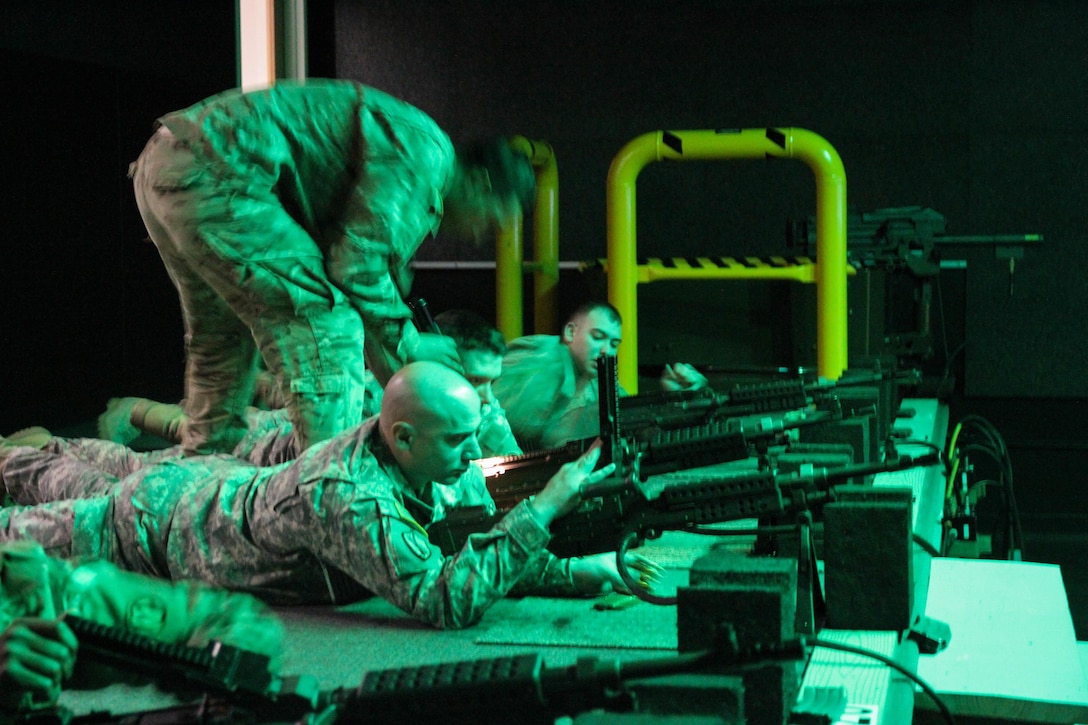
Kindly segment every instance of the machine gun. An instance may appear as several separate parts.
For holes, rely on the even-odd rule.
[[[847,251],[849,263],[860,267],[881,266],[907,269],[917,276],[935,276],[938,272],[939,254],[934,250],[941,246],[992,246],[998,250],[1006,250],[996,255],[998,259],[1020,259],[1023,255],[1023,246],[1043,243],[1041,234],[955,235],[946,234],[947,221],[944,215],[932,209],[919,206],[906,206],[880,209],[869,212],[860,212],[852,208],[847,210]],[[817,234],[815,216],[810,216],[804,220],[792,220],[787,227],[787,246],[800,247],[805,253],[814,254]]]
[[[878,363],[871,370],[847,369],[839,380],[806,380],[801,377],[735,383],[723,392],[708,388],[693,390],[650,393],[620,398],[618,402],[618,426],[625,434],[645,437],[661,431],[709,424],[717,420],[774,414],[809,408],[836,413],[840,405],[839,395],[848,388],[886,384],[907,385],[916,383],[919,376],[916,370],[883,370]],[[847,418],[851,411],[841,411]]]
[[[827,411],[798,411],[776,418],[719,421],[683,428],[663,430],[652,436],[619,436],[615,434],[602,435],[603,448],[598,468],[613,462],[618,465],[612,479],[644,481],[651,476],[704,466],[741,460],[765,454],[773,444],[786,442],[792,431],[838,419],[840,415]],[[485,473],[486,484],[498,510],[507,511],[524,499],[539,492],[563,464],[580,458],[597,438],[589,438],[571,442],[561,447],[512,456],[487,458],[477,461]]]
[[[587,487],[582,491],[583,501],[577,508],[551,524],[552,539],[547,548],[559,557],[579,556],[615,550],[622,551],[645,540],[659,537],[666,530],[678,530],[705,533],[707,525],[742,519],[799,514],[834,499],[833,486],[877,474],[936,464],[940,454],[933,453],[917,457],[902,456],[888,461],[799,471],[783,475],[772,469],[707,473],[681,477],[670,477],[655,495],[644,483],[613,478]],[[486,531],[501,519],[503,512],[487,515],[480,506],[451,510],[449,518],[434,523],[429,530],[431,540],[448,555],[460,550],[471,534]]]
[[[847,261],[859,271],[853,282],[858,292],[851,291],[851,306],[856,312],[850,319],[850,349],[852,354],[868,356],[893,355],[898,359],[929,360],[935,353],[932,320],[935,284],[942,268],[942,249],[992,247],[995,261],[1007,265],[1009,277],[1008,293],[1012,296],[1015,269],[1025,259],[1025,249],[1043,243],[1042,234],[951,235],[946,233],[947,222],[944,215],[930,208],[907,206],[863,212],[848,208],[846,222]],[[787,245],[800,254],[815,255],[816,229],[815,215],[802,220],[792,220],[787,227]]]
[[[714,638],[726,642],[709,650],[640,660],[618,661],[581,656],[574,666],[548,668],[538,653],[421,667],[401,668],[368,673],[359,687],[340,694],[336,707],[336,723],[396,723],[438,721],[460,723],[479,722],[494,718],[531,725],[551,725],[556,719],[598,709],[614,712],[639,711],[638,700],[628,682],[675,674],[710,670],[716,673],[776,661],[802,660],[808,657],[806,642],[798,638],[768,646],[754,644],[739,648],[731,627],[726,627]]]
[[[611,712],[640,712],[637,689],[631,684],[680,673],[712,672],[716,675],[779,662],[807,660],[812,644],[801,637],[774,643],[750,642],[739,644],[734,628],[724,623],[716,633],[710,649],[636,660],[615,660],[583,655],[573,666],[548,667],[539,653],[378,670],[366,673],[358,686],[322,691],[307,709],[258,709],[235,694],[217,695],[193,705],[183,705],[123,714],[100,712],[55,722],[70,725],[166,725],[189,723],[277,723],[299,725],[331,725],[335,723],[397,724],[430,720],[452,723],[478,722],[496,718],[532,725],[551,725],[559,718],[599,709]]]
[[[643,481],[654,475],[744,459],[754,455],[763,455],[772,444],[785,442],[793,430],[872,412],[870,407],[843,412],[834,394],[836,383],[805,384],[798,379],[735,385],[727,394],[710,391],[689,391],[620,397],[615,357],[604,356],[598,362],[599,412],[599,435],[603,445],[598,467],[616,463],[615,479]],[[596,439],[586,438],[562,446],[513,456],[495,457],[478,460],[486,475],[488,488],[500,512],[508,510],[523,499],[540,491],[561,466],[580,457]],[[852,377],[858,384],[891,377],[879,371]]]
[[[611,482],[636,485],[655,475],[764,456],[772,444],[785,442],[791,431],[843,418],[830,384],[822,385],[823,411],[811,407],[811,392],[795,381],[734,389],[731,393],[706,396],[697,399],[689,395],[652,396],[652,404],[643,400],[625,407],[626,398],[620,398],[615,357],[602,357],[598,362],[600,435],[603,445],[598,465],[617,464]],[[455,508],[428,528],[431,540],[448,556],[459,550],[472,532],[484,531],[522,500],[539,492],[563,464],[578,459],[596,439],[583,439],[561,447],[514,456],[489,458],[479,460],[498,513],[489,515],[482,507]],[[579,545],[555,535],[549,549],[560,555]],[[779,408],[779,415],[724,417],[723,411],[757,411],[769,413],[771,408]],[[600,508],[598,503],[588,502],[566,518],[582,517],[585,509]]]
[[[104,625],[69,614],[64,620],[79,642],[79,663],[110,667],[120,672],[130,672],[176,687],[186,686],[205,695],[199,707],[207,719],[220,710],[222,715],[243,709],[252,722],[295,721],[305,717],[320,706],[321,695],[315,679],[307,675],[282,677],[270,670],[267,656],[214,641],[201,648],[167,644],[119,628]],[[95,713],[75,717],[60,707],[16,713],[17,717],[6,722],[37,723],[41,725],[80,723],[132,722],[141,721]],[[176,722],[212,722],[217,720],[194,720],[190,717]],[[175,708],[179,713],[190,708]]]

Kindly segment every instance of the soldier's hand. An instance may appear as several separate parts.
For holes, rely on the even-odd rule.
[[[666,364],[659,381],[663,391],[700,390],[708,385],[708,379],[694,367],[685,363]]]
[[[408,362],[431,361],[440,363],[462,374],[463,370],[455,341],[450,337],[434,333],[419,333],[419,343],[408,353]]]
[[[596,596],[614,591],[628,594],[632,593],[618,572],[615,552],[608,552],[571,560],[571,572],[576,588],[582,593]],[[627,552],[624,560],[630,574],[644,590],[650,590],[661,581],[664,570],[660,565],[639,554]]]
[[[608,477],[615,469],[615,464],[611,463],[596,471],[593,470],[600,456],[601,442],[598,438],[587,452],[576,460],[563,465],[560,469],[549,481],[543,490],[534,497],[531,504],[540,520],[546,525],[573,509],[579,502],[581,488],[588,484],[596,483]]]
[[[15,619],[0,635],[0,699],[6,705],[17,704],[26,693],[39,700],[51,701],[59,694],[62,681],[71,675],[74,665],[78,643],[70,629],[62,621],[36,618]]]

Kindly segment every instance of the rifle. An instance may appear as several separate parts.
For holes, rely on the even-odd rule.
[[[322,691],[310,707],[301,711],[257,709],[231,695],[217,695],[198,703],[123,714],[97,713],[68,720],[56,720],[67,725],[167,725],[187,723],[292,723],[296,725],[331,725],[335,723],[369,723],[377,725],[432,721],[455,723],[479,722],[497,718],[532,725],[551,725],[559,718],[599,709],[611,712],[639,712],[638,694],[632,684],[679,673],[713,672],[715,676],[781,661],[807,660],[812,644],[799,637],[774,643],[752,642],[740,645],[734,628],[725,622],[716,633],[710,649],[636,660],[614,660],[582,655],[573,666],[547,667],[540,653],[518,655],[369,671],[357,687]]]
[[[705,411],[697,411],[684,427],[642,425],[631,432],[625,426],[615,358],[604,356],[598,362],[600,435],[603,445],[598,467],[616,463],[616,471],[609,480],[613,482],[639,484],[654,475],[746,459],[753,455],[764,456],[771,444],[784,441],[792,430],[841,418],[843,412],[835,405],[826,410],[798,409],[777,416],[708,419]],[[478,461],[484,472],[488,489],[496,505],[497,514],[488,514],[483,507],[464,507],[451,510],[444,519],[432,523],[428,530],[431,539],[447,556],[459,551],[470,533],[486,530],[520,501],[539,492],[562,465],[580,457],[596,439],[586,439],[571,442],[561,447],[514,456],[489,458]],[[610,499],[603,502],[589,501],[565,518],[575,519],[586,515],[587,510],[594,511],[592,518],[596,520],[604,516],[600,511],[618,504]],[[575,545],[555,534],[557,522],[549,549],[558,555]],[[682,402],[674,419],[691,409]],[[583,534],[596,536],[600,533],[588,531]]]
[[[654,475],[738,460],[765,454],[772,444],[785,442],[792,431],[836,419],[838,415],[827,412],[799,411],[792,415],[775,418],[721,421],[680,429],[664,430],[644,439],[612,435],[601,435],[603,446],[598,468],[614,461],[617,465],[614,479],[643,481]],[[499,510],[507,511],[523,499],[539,492],[563,464],[579,459],[597,439],[589,438],[573,441],[560,447],[516,455],[481,459],[476,462],[483,470],[488,489]]]
[[[189,684],[205,695],[198,705],[170,708],[179,713],[198,710],[202,719],[196,721],[190,716],[175,722],[241,722],[234,716],[243,711],[250,722],[292,721],[304,718],[320,706],[320,693],[315,679],[307,675],[284,677],[271,672],[267,656],[214,641],[201,648],[168,644],[115,627],[104,625],[73,615],[67,615],[64,620],[79,642],[78,658],[81,663],[91,662],[125,672],[134,672],[171,685]],[[144,722],[136,716],[95,713],[76,716],[58,707],[19,714],[13,722],[51,724]]]
[[[888,461],[806,470],[783,474],[769,468],[752,471],[718,472],[671,479],[653,496],[641,482],[612,479],[588,486],[582,492],[583,502],[572,512],[552,523],[549,550],[559,557],[580,556],[609,551],[621,551],[672,530],[707,533],[707,525],[743,519],[803,513],[834,499],[833,486],[876,474],[935,464],[940,460],[937,452],[916,457],[902,456]],[[448,555],[459,551],[472,533],[487,531],[502,518],[503,512],[487,515],[480,506],[452,510],[447,518],[434,523],[429,529],[430,539]]]
[[[651,435],[656,431],[704,425],[721,419],[772,414],[807,408],[834,412],[839,405],[838,393],[848,387],[876,385],[893,381],[897,384],[916,383],[920,374],[915,370],[883,370],[876,364],[873,370],[847,370],[838,381],[819,380],[807,381],[801,377],[734,383],[724,393],[709,389],[648,393],[620,398],[618,403],[617,422],[619,427],[629,435]]]
[[[541,654],[529,654],[419,667],[400,668],[367,673],[359,687],[339,694],[336,723],[398,723],[436,721],[461,723],[478,722],[494,718],[531,725],[551,725],[558,718],[600,709],[612,712],[639,711],[636,695],[628,686],[628,682],[679,673],[737,668],[779,660],[799,660],[807,658],[806,642],[797,638],[773,645],[757,644],[739,648],[731,627],[725,626],[714,639],[727,641],[727,646],[716,645],[709,650],[641,660],[621,661],[581,656],[573,667],[546,668]]]
[[[827,405],[821,410],[813,410],[802,403],[775,416],[768,415],[724,418],[708,414],[706,407],[692,403],[708,401],[710,397],[668,393],[648,397],[636,396],[638,403],[627,409],[637,411],[636,417],[624,412],[627,398],[620,398],[615,357],[604,356],[598,362],[599,412],[599,436],[603,445],[597,468],[616,463],[615,478],[643,481],[653,475],[743,459],[765,453],[770,445],[786,441],[790,431],[843,418],[843,412],[839,406]],[[484,472],[489,490],[499,510],[508,510],[525,498],[539,492],[562,465],[580,457],[597,438],[587,438],[569,442],[563,446],[510,456],[488,458],[477,461]],[[850,415],[871,412],[867,410],[850,411]]]

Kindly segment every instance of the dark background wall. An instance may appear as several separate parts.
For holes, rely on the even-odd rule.
[[[517,133],[551,142],[559,162],[561,258],[592,259],[605,254],[605,181],[611,160],[624,143],[649,130],[796,126],[824,136],[844,159],[850,205],[862,211],[916,204],[944,213],[950,234],[1039,233],[1046,239],[1017,264],[1011,295],[1008,265],[989,248],[954,248],[944,253],[967,268],[941,272],[935,316],[936,348],[927,370],[952,373],[951,417],[979,413],[992,421],[1008,441],[1032,557],[1053,557],[1052,541],[1088,530],[1085,353],[1086,261],[1088,133],[1088,5],[1078,0],[730,0],[645,0],[533,3],[468,0],[311,0],[311,74],[357,79],[396,94],[426,110],[458,140],[485,133]],[[0,282],[0,432],[35,423],[61,428],[95,418],[110,395],[180,398],[183,355],[175,294],[140,224],[125,171],[147,140],[153,118],[236,84],[233,1],[143,3],[7,0],[0,7],[2,189]],[[813,175],[799,161],[653,164],[639,176],[639,251],[655,256],[768,254],[785,251],[787,223],[814,213]],[[790,340],[804,334],[785,301],[807,294],[776,284],[661,283],[640,288],[641,360],[652,364],[676,358],[726,367],[804,363]],[[436,307],[467,306],[494,314],[494,278],[487,272],[424,271],[416,286]],[[423,245],[421,260],[491,260],[491,251],[440,240]],[[561,286],[562,312],[599,290],[599,281],[566,271]]]
[[[96,417],[108,396],[132,394],[178,398],[183,359],[177,297],[139,218],[127,173],[128,164],[138,156],[157,116],[235,84],[235,13],[231,2],[201,3],[174,2],[136,3],[13,0],[0,5],[0,129],[0,150],[3,160],[0,284],[0,419],[4,431],[34,423],[61,426]]]
[[[487,132],[514,132],[551,142],[559,162],[561,258],[580,261],[605,255],[605,183],[610,163],[624,143],[649,130],[794,126],[818,132],[836,148],[846,168],[849,204],[861,211],[911,205],[930,207],[946,215],[949,235],[1043,234],[1044,245],[1025,249],[1013,275],[991,247],[948,247],[941,254],[966,266],[943,271],[934,298],[935,353],[923,366],[954,375],[953,422],[966,413],[984,414],[1006,435],[1020,484],[1022,515],[1082,527],[1088,498],[1074,472],[1087,463],[1083,438],[1088,380],[1080,373],[1088,344],[1080,319],[1088,294],[1081,278],[1088,251],[1080,242],[1085,225],[1088,87],[1088,5],[1077,2],[998,1],[702,2],[622,2],[525,4],[476,2],[341,2],[336,5],[336,73],[384,88],[428,110],[456,139]],[[639,255],[683,256],[779,253],[786,249],[786,222],[815,213],[812,172],[796,161],[652,164],[639,176]],[[659,283],[640,287],[640,362],[661,362],[676,357],[713,365],[804,363],[783,339],[806,334],[803,316],[782,312],[783,284]],[[420,274],[416,287],[432,299],[493,310],[493,287],[485,274],[466,287],[450,275]],[[421,259],[489,259],[489,252],[439,243],[423,245]],[[561,306],[568,309],[595,286],[566,277]]]

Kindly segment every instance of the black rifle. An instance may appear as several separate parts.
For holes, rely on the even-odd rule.
[[[828,404],[818,411],[801,402],[794,407],[776,408],[778,415],[722,417],[709,414],[702,402],[711,400],[704,395],[695,406],[693,396],[667,394],[639,400],[633,421],[623,406],[630,398],[620,398],[615,357],[605,356],[598,361],[599,408],[599,437],[603,445],[597,468],[616,463],[615,479],[643,481],[653,475],[743,459],[764,453],[771,444],[785,442],[789,431],[842,418],[843,413],[839,406]],[[500,511],[508,510],[523,499],[540,491],[561,466],[580,457],[597,438],[587,438],[570,442],[563,446],[513,456],[493,457],[478,461],[486,476],[488,488]]]
[[[884,370],[877,363],[872,370],[858,369],[847,370],[837,381],[810,380],[799,377],[734,383],[722,392],[707,387],[697,390],[648,393],[619,398],[617,412],[617,426],[629,435],[650,436],[660,431],[708,424],[723,419],[775,414],[806,408],[830,411],[838,410],[840,393],[848,388],[877,385],[890,382],[905,384],[917,382],[920,374],[915,370]],[[850,411],[842,411],[844,416],[849,416]]]
[[[743,519],[798,514],[834,499],[833,486],[876,474],[935,464],[939,461],[939,453],[915,457],[902,456],[885,462],[867,463],[782,474],[770,469],[711,473],[669,479],[655,495],[639,482],[613,479],[586,487],[582,493],[583,501],[575,510],[552,523],[549,550],[560,557],[579,556],[622,549],[658,537],[666,530],[704,532],[707,525]],[[458,552],[472,533],[487,531],[502,518],[502,512],[489,516],[480,509],[451,510],[449,518],[434,523],[430,529],[431,540],[447,554]]]
[[[655,475],[741,460],[765,454],[771,444],[784,442],[790,430],[840,419],[843,413],[835,406],[823,411],[804,407],[775,416],[708,419],[703,410],[699,412],[683,427],[641,426],[632,431],[625,427],[619,390],[615,358],[605,356],[598,361],[600,439],[603,445],[598,467],[613,463],[617,465],[610,485],[636,485]],[[481,507],[456,508],[429,527],[430,538],[447,556],[459,551],[471,533],[485,531],[520,501],[539,492],[560,467],[582,455],[595,439],[573,441],[562,447],[515,456],[480,459],[497,513],[491,516]],[[567,541],[559,532],[573,521],[589,516],[593,521],[602,518],[600,511],[619,504],[610,500],[587,502],[552,527],[553,537],[549,549],[558,555],[567,555],[570,550],[585,545]],[[603,530],[581,534],[597,537],[609,535]],[[589,548],[605,544],[602,540]]]
[[[218,695],[193,704],[123,714],[97,713],[61,721],[68,725],[169,725],[185,723],[278,723],[300,725],[331,725],[335,723],[366,723],[376,725],[437,721],[448,723],[475,723],[497,719],[531,725],[551,725],[556,719],[598,709],[613,712],[639,711],[637,695],[630,683],[681,673],[708,671],[718,675],[778,661],[805,660],[809,654],[809,644],[800,637],[772,644],[752,643],[740,646],[732,626],[722,623],[711,649],[640,660],[613,660],[584,655],[571,667],[547,667],[539,653],[379,670],[367,673],[358,687],[322,691],[310,708],[303,711],[259,709],[233,695]]]
[[[596,709],[615,712],[638,711],[637,701],[627,682],[680,673],[712,669],[715,673],[776,660],[800,660],[808,657],[804,641],[795,639],[773,646],[750,646],[741,650],[733,637],[730,646],[660,658],[629,661],[604,660],[594,657],[581,657],[574,666],[548,669],[539,653],[419,667],[386,670],[368,673],[358,688],[340,694],[336,723],[399,723],[438,721],[449,723],[475,723],[491,719],[534,725],[551,725],[559,717],[576,715]],[[727,626],[717,639],[727,639],[733,630]]]
[[[598,468],[613,462],[618,465],[612,479],[645,481],[649,476],[739,460],[766,453],[771,445],[786,442],[790,431],[839,419],[839,415],[821,411],[797,411],[790,415],[773,418],[718,421],[679,429],[662,430],[651,436],[622,436],[607,431],[600,436],[603,446]],[[538,493],[561,466],[580,457],[598,439],[588,438],[571,442],[561,447],[516,455],[481,459],[477,462],[484,471],[487,487],[499,511],[506,511],[525,498]]]
[[[307,675],[284,677],[271,672],[267,656],[214,641],[201,648],[167,644],[118,628],[104,625],[73,615],[67,615],[64,620],[79,641],[78,658],[81,666],[90,663],[137,675],[175,687],[188,685],[191,690],[204,695],[200,705],[174,708],[178,713],[191,711],[195,707],[202,713],[201,719],[165,720],[161,722],[283,722],[303,719],[320,706],[321,695],[315,679]],[[74,716],[61,707],[18,714],[11,722],[50,724],[89,723],[154,722],[134,715],[117,715],[101,713]],[[233,719],[244,711],[244,720]]]

